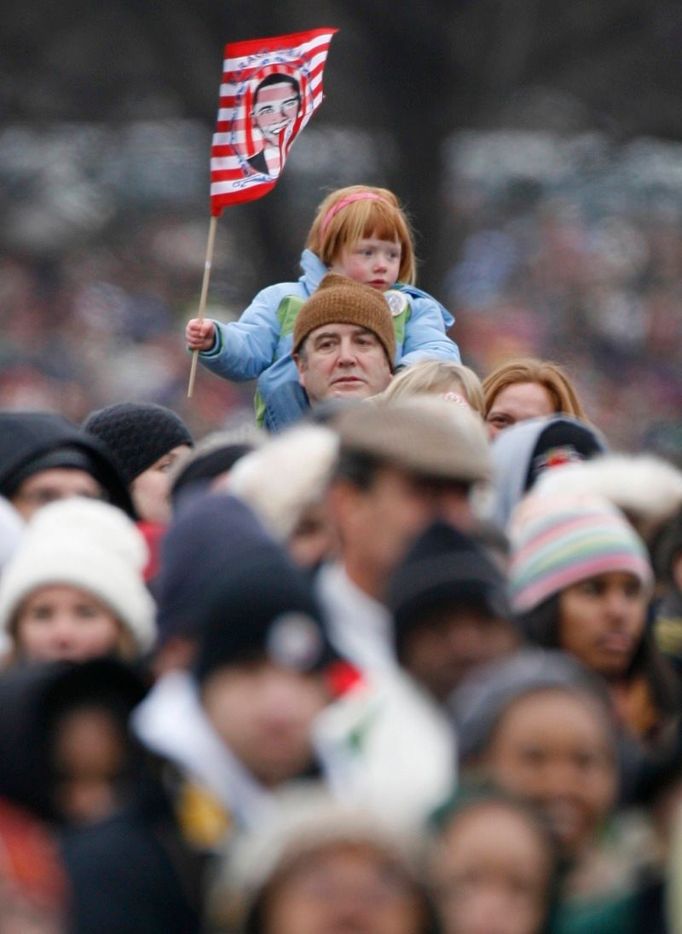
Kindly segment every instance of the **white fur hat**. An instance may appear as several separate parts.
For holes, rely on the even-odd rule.
[[[150,649],[155,637],[155,604],[144,582],[143,573],[148,557],[146,542],[134,523],[119,509],[104,502],[82,498],[71,498],[52,503],[38,511],[27,526],[19,546],[7,564],[0,579],[0,628],[7,630],[22,601],[35,589],[53,584],[67,584],[87,591],[107,606],[130,632],[140,652]]]
[[[225,480],[224,488],[251,506],[270,532],[280,541],[286,540],[295,529],[306,508],[316,504],[322,497],[329,481],[338,450],[337,434],[324,426],[304,424],[292,427],[243,457],[236,463]]]
[[[592,493],[606,498],[621,510],[644,538],[648,539],[662,522],[674,515],[682,505],[682,471],[666,460],[650,454],[607,454],[590,460],[563,466],[561,471],[546,471],[542,473],[535,488],[539,495],[553,496],[557,494]]]

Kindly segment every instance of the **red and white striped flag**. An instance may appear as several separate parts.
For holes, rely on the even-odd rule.
[[[323,73],[329,47],[336,28],[322,28],[283,36],[227,44],[225,51],[217,122],[211,149],[211,214],[218,217],[227,205],[255,199],[267,194],[277,182],[293,142],[323,100]]]

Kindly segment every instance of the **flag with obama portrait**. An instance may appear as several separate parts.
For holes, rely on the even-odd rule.
[[[218,117],[211,149],[211,214],[216,218],[226,206],[255,199],[267,194],[277,182],[294,141],[323,100],[323,73],[331,40],[337,29],[321,28],[272,38],[231,43],[226,46],[220,92]]]
[[[275,185],[283,170],[291,146],[323,100],[323,74],[332,37],[338,30],[334,28],[320,28],[276,37],[249,40],[226,44],[220,88],[218,116],[211,148],[210,173],[210,220],[203,279],[197,317],[204,319],[218,219],[227,206],[257,199],[268,193]],[[197,368],[198,352],[195,348],[192,358],[187,395],[192,397]]]

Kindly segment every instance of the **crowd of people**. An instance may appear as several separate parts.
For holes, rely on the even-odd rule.
[[[444,158],[447,176],[440,205],[438,243],[418,240],[418,259],[430,262],[430,287],[457,319],[453,332],[467,363],[483,376],[511,355],[560,359],[569,369],[592,415],[615,443],[631,450],[650,446],[682,458],[678,411],[682,394],[678,296],[682,234],[678,194],[679,152],[675,144],[649,139],[620,144],[606,137],[461,131],[452,135]],[[17,202],[0,232],[3,245],[0,258],[0,406],[55,408],[80,422],[91,407],[127,398],[149,399],[174,407],[199,434],[222,427],[249,410],[252,388],[201,377],[191,402],[186,399],[187,354],[176,334],[197,304],[206,246],[207,222],[201,196],[207,185],[205,160],[196,125],[162,124],[136,153],[130,136],[108,150],[124,163],[101,178],[96,157],[79,168],[80,187],[73,191],[68,170],[89,147],[69,126],[56,136],[52,150],[59,155],[58,176],[17,188],[14,166],[3,169],[3,186]],[[366,172],[377,181],[384,177],[381,141],[373,148],[344,129],[329,139],[312,126],[314,166],[303,134],[278,209],[287,219],[278,224],[279,270],[295,268],[297,240],[302,239],[318,192],[352,181]],[[209,296],[210,314],[225,319],[240,312],[274,261],[262,251],[261,234],[248,208],[225,212],[219,223]],[[101,225],[75,234],[68,220],[89,179],[100,196],[113,176],[122,186],[107,193]],[[62,192],[66,216],[58,226],[38,191]],[[22,240],[13,237],[22,219],[33,218]],[[30,151],[40,152],[44,141],[35,137]],[[149,172],[151,150],[159,170]],[[98,125],[82,133],[107,132]]]
[[[412,234],[397,198],[385,189],[351,185],[321,202],[302,257],[302,279],[265,288],[237,321],[190,319],[184,337],[219,390],[241,380],[257,380],[253,424],[198,434],[171,405],[127,399],[90,409],[77,420],[36,405],[0,410],[0,930],[84,934],[582,934],[671,934],[682,925],[682,471],[671,459],[617,447],[561,362],[517,355],[479,373],[445,306],[416,286]]]
[[[677,307],[680,265],[680,208],[674,184],[674,148],[654,139],[617,146],[599,133],[567,138],[540,131],[465,132],[452,140],[450,198],[458,246],[444,287],[448,306],[456,312],[458,336],[470,362],[484,374],[498,364],[500,356],[527,355],[560,360],[570,366],[594,417],[614,441],[629,448],[651,447],[681,457],[678,425],[682,387],[681,324]]]

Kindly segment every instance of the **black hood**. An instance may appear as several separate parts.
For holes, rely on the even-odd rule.
[[[146,683],[134,669],[113,658],[102,658],[81,663],[59,662],[19,666],[0,675],[0,796],[23,806],[47,820],[60,820],[53,801],[54,779],[50,753],[50,747],[55,723],[63,711],[84,701],[100,703],[115,711],[122,721],[126,723],[132,709],[144,698],[147,688]]]
[[[10,499],[20,482],[33,472],[33,464],[38,470],[60,465],[59,452],[64,452],[63,466],[70,466],[85,469],[102,485],[108,495],[109,502],[125,511],[131,518],[136,519],[134,508],[127,488],[104,445],[96,438],[88,434],[60,415],[44,412],[0,412],[0,493]]]

